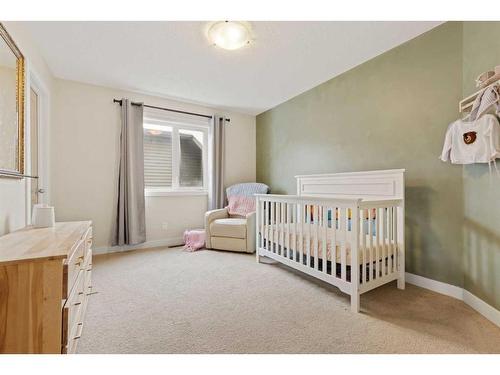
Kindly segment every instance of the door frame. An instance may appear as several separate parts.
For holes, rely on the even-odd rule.
[[[50,104],[50,96],[49,91],[37,72],[29,65],[27,70],[28,74],[27,80],[26,111],[25,148],[26,174],[31,175],[31,125],[30,121],[31,107],[31,91],[32,87],[36,91],[38,98],[38,167],[38,187],[44,189],[45,193],[39,195],[39,203],[43,203],[50,204],[49,156],[49,126]],[[31,225],[31,216],[32,212],[31,201],[31,187],[32,179],[26,177],[26,221],[27,225]]]

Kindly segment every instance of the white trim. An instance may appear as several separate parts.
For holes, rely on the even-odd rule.
[[[26,65],[25,82],[26,80],[25,105],[25,159],[26,173],[31,175],[31,95],[30,91],[32,87],[37,94],[38,100],[38,174],[38,187],[44,189],[45,193],[39,196],[39,203],[50,203],[49,160],[49,123],[50,101],[50,94],[48,88],[39,77],[39,75],[28,61]],[[25,205],[26,225],[31,224],[31,186],[32,180],[27,177],[25,187]]]
[[[206,190],[183,190],[179,189],[174,190],[162,189],[154,190],[156,189],[145,189],[145,196],[148,197],[171,196],[199,196],[208,195],[208,191]]]
[[[495,324],[500,327],[500,311],[496,309],[468,291],[464,289],[463,292],[463,301],[468,305]]]
[[[157,189],[151,188],[145,189],[145,196],[185,195],[199,195],[200,190],[204,190],[208,195],[208,167],[209,169],[208,160],[208,135],[210,130],[209,121],[203,121],[203,124],[192,123],[192,119],[184,119],[186,115],[180,116],[183,120],[176,121],[171,118],[173,114],[165,114],[165,111],[146,110],[143,122],[143,127],[147,128],[147,124],[163,125],[171,129],[172,137],[172,188],[167,188]],[[183,130],[202,132],[204,145],[202,145],[202,163],[203,187],[200,189],[188,187],[184,188],[180,186],[180,160],[181,156],[180,137],[179,132]],[[184,191],[194,191],[199,194],[185,194]],[[155,190],[159,190],[167,193],[155,194]],[[169,194],[173,192],[177,193],[177,191],[183,192],[180,194]]]
[[[116,246],[102,247],[98,247],[93,249],[93,255],[105,254],[130,251],[142,249],[146,249],[160,247],[165,247],[180,246],[184,244],[184,239],[181,237],[174,237],[172,238],[158,240],[148,241],[141,244],[135,245]]]
[[[462,288],[449,284],[441,282],[410,273],[406,273],[406,281],[411,284],[445,295],[455,298],[464,302],[493,323],[500,327],[500,311],[482,300],[468,291]]]
[[[297,178],[301,178],[308,177],[306,178],[325,177],[333,177],[344,176],[342,177],[351,176],[359,176],[389,174],[401,174],[405,172],[405,169],[392,169],[388,170],[379,170],[367,171],[347,172],[331,173],[317,174],[297,175],[293,177]]]
[[[39,188],[43,188],[46,192],[39,197],[40,203],[48,203],[51,201],[50,176],[49,154],[50,146],[50,116],[50,104],[51,100],[50,96],[50,92],[45,84],[41,79],[38,73],[32,68],[30,68],[30,85],[37,91],[38,97],[39,123],[38,121],[39,155],[38,161],[39,177]]]
[[[461,300],[463,300],[463,289],[459,287],[431,279],[427,278],[407,272],[405,276],[408,283],[442,294]]]

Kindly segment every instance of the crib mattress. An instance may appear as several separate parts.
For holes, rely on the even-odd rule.
[[[296,242],[294,245],[294,229],[290,226],[290,233],[286,241],[287,234],[286,229],[279,238],[280,231],[274,229],[273,237],[274,248],[278,250],[282,242],[285,248],[290,247],[291,250],[304,254],[306,257],[308,247],[307,246],[309,239],[309,256],[316,257],[316,250],[318,259],[323,259],[324,255],[323,249],[322,232],[323,229],[320,225],[319,234],[317,241],[313,232],[310,237],[306,235],[308,230],[307,225],[303,225],[303,242],[301,245],[298,236],[295,236]],[[377,247],[376,235],[372,235],[372,246],[370,246],[370,235],[366,235],[366,246],[363,250],[362,246],[358,250],[358,264],[363,264],[363,252],[365,256],[366,263],[378,261],[389,258],[396,254],[397,250],[397,245],[390,243],[388,239],[384,240],[380,239],[380,243]],[[342,245],[338,240],[335,249],[335,263],[341,263],[342,257]],[[345,241],[346,264],[351,266],[351,245],[349,241]],[[332,261],[332,251],[331,240],[327,240],[326,257],[327,261]],[[271,239],[271,237],[266,237],[266,239]]]

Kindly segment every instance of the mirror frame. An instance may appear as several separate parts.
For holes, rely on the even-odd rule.
[[[25,60],[23,55],[1,22],[0,25],[0,35],[16,57],[16,100],[17,122],[18,139],[17,142],[17,170],[10,170],[0,169],[0,177],[5,177],[24,178],[24,161],[25,157],[24,153],[25,143],[25,66]]]

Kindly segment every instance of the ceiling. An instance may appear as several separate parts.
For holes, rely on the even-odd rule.
[[[206,38],[207,22],[23,22],[53,73],[56,77],[99,85],[141,92],[249,114],[258,114],[287,100],[437,26],[440,22],[251,22],[254,41],[250,45],[235,51],[228,51],[212,46]]]

